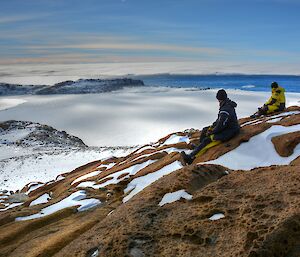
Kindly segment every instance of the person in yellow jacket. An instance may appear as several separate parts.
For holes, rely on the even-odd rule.
[[[272,94],[268,101],[263,105],[264,106],[260,108],[259,107],[257,112],[251,116],[252,118],[257,117],[279,111],[283,111],[285,108],[285,93],[284,95],[285,90],[283,87],[279,86],[277,82],[272,82],[271,84]]]

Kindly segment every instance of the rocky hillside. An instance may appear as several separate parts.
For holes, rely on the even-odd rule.
[[[184,166],[179,151],[188,152],[199,137],[199,131],[189,130],[169,135],[156,143],[144,146],[125,157],[98,160],[61,175],[55,180],[44,184],[38,183],[29,183],[19,192],[1,192],[0,229],[0,256],[22,257],[45,256],[94,256],[129,256],[133,257],[154,256],[252,256],[284,256],[295,257],[300,255],[300,172],[300,107],[292,107],[282,113],[258,119],[240,119],[242,127],[240,135],[228,142],[214,147],[196,159],[192,165]]]
[[[125,87],[143,86],[144,85],[143,81],[139,80],[135,80],[127,78],[121,79],[80,79],[76,81],[66,81],[55,84],[50,86],[46,85],[20,85],[14,84],[0,83],[0,95],[24,95],[28,94],[39,95],[62,94],[87,94],[109,92],[119,90]]]
[[[13,120],[0,123],[0,145],[12,145],[26,147],[64,147],[62,148],[71,147],[86,147],[83,141],[79,138],[68,134],[64,131],[57,130],[50,126],[32,122],[26,121],[18,121]]]

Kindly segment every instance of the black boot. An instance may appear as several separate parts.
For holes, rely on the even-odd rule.
[[[190,164],[188,165],[192,164],[192,163],[194,159],[188,155],[183,151],[182,150],[181,155],[185,163]]]

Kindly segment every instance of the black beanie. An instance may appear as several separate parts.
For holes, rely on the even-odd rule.
[[[221,101],[224,100],[228,99],[227,98],[227,94],[225,90],[223,89],[222,89],[218,91],[216,95],[216,98]]]
[[[276,82],[272,82],[271,84],[271,88],[277,88],[278,87],[278,83]]]

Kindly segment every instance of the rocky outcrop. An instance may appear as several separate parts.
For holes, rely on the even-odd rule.
[[[32,122],[26,121],[18,121],[13,120],[0,123],[0,144],[11,145],[26,147],[55,147],[59,148],[74,147],[76,148],[81,147],[87,147],[81,139],[75,136],[70,135],[64,131],[59,131],[50,126]]]
[[[118,79],[80,79],[76,81],[66,81],[55,84],[51,86],[45,85],[18,85],[14,84],[0,83],[0,95],[24,95],[28,94],[39,95],[64,94],[87,94],[98,93],[109,92],[122,89],[125,87],[129,87],[144,86],[143,81],[126,78],[122,78]]]
[[[192,165],[184,166],[179,151],[189,151],[198,140],[199,131],[191,130],[172,134],[160,140],[156,143],[143,146],[125,157],[96,161],[59,176],[56,180],[44,184],[30,183],[17,194],[27,195],[21,203],[7,203],[14,193],[2,192],[0,196],[2,207],[0,211],[0,256],[94,256],[129,256],[133,257],[152,256],[286,256],[299,257],[300,224],[300,179],[299,175],[298,126],[300,122],[300,107],[294,107],[283,113],[254,120],[248,119],[241,120],[242,128],[241,134],[232,140],[210,149],[196,160]],[[257,167],[251,170],[231,170],[227,167],[214,164],[204,164],[205,160],[217,159],[227,153],[235,151],[239,146],[249,144],[256,135],[261,135],[276,125],[278,129],[275,134],[265,136],[267,141],[261,141],[262,147],[267,143],[273,144],[273,155],[282,158],[292,157],[288,165],[259,166],[261,161],[257,158]],[[290,128],[290,132],[284,133],[285,128]],[[239,162],[243,158],[230,161]]]

